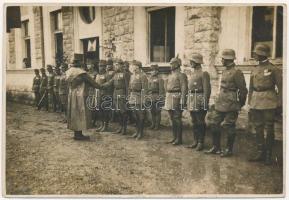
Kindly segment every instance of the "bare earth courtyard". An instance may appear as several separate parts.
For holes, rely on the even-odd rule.
[[[62,123],[62,119],[59,114],[36,110],[30,106],[7,102],[6,131],[6,188],[7,194],[18,195],[28,195],[37,194],[41,195],[50,194],[123,194],[131,195],[154,194],[166,195],[173,194],[177,195],[184,194],[270,194],[279,194],[283,192],[283,172],[282,165],[276,163],[269,167],[259,163],[248,163],[247,158],[254,145],[252,136],[239,129],[236,142],[234,157],[222,159],[217,156],[206,155],[202,152],[196,152],[181,146],[176,147],[164,143],[172,137],[168,126],[157,132],[145,129],[145,138],[141,141],[137,141],[124,136],[108,133],[96,133],[93,129],[83,133],[92,136],[91,142],[81,142],[72,140],[72,132],[66,129],[66,124]],[[184,143],[189,144],[192,140],[192,135],[189,127],[184,127]],[[282,142],[277,141],[275,147],[274,154],[280,157],[282,150]],[[206,139],[207,143],[212,142],[209,134]],[[132,133],[134,127],[130,126],[128,130]]]

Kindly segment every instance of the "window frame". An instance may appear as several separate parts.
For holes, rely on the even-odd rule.
[[[152,7],[148,7],[146,8],[147,18],[147,27],[148,41],[147,45],[148,49],[147,48],[148,62],[146,63],[151,64],[157,64],[162,67],[167,66],[169,65],[169,61],[167,62],[155,62],[151,60],[151,12],[159,10],[173,7],[175,9],[175,13],[176,11],[176,6],[154,6]],[[176,40],[174,46],[174,52],[176,47]],[[174,31],[175,31],[176,23],[175,23],[174,27]],[[165,47],[167,42],[165,39]],[[175,19],[176,21],[176,17],[175,15]],[[167,37],[166,33],[165,36],[166,37]],[[174,14],[176,15],[176,13]],[[175,36],[176,38],[176,35]],[[175,55],[175,52],[174,53]]]
[[[32,62],[31,64],[32,59],[31,50],[31,43],[30,32],[29,23],[29,19],[26,19],[21,21],[22,43],[23,46],[22,47],[23,52],[22,55],[22,63],[24,59],[28,59],[29,63],[29,65],[27,66],[25,65],[24,67],[22,64],[22,68],[27,69],[32,68]],[[28,49],[28,45],[26,44],[29,44],[29,54],[27,50]],[[27,35],[26,32],[26,28],[27,30]]]
[[[273,21],[272,40],[272,44],[271,55],[270,59],[277,59],[275,60],[281,59],[281,61],[283,57],[276,57],[276,48],[277,30],[277,10],[278,6],[273,6]],[[253,44],[252,36],[253,32],[253,8],[257,6],[253,6],[251,7],[250,8],[250,25],[249,46],[250,51],[248,54],[250,59],[248,60],[252,60],[255,58],[253,58],[251,53]],[[283,34],[284,32],[284,20],[283,21]],[[284,15],[284,6],[283,8],[283,17]],[[284,37],[283,38],[283,44],[284,42]],[[284,17],[282,18],[284,19]],[[284,36],[284,34],[282,35]]]

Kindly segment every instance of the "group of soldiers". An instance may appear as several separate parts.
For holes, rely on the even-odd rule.
[[[67,108],[67,116],[68,128],[74,131],[74,140],[89,140],[89,136],[84,136],[81,131],[92,127],[90,122],[94,123],[97,115],[102,125],[96,130],[106,132],[113,112],[117,117],[120,127],[115,133],[126,135],[128,118],[134,118],[136,125],[136,131],[131,137],[138,140],[143,138],[146,113],[151,113],[151,129],[156,130],[160,128],[161,110],[167,110],[172,124],[172,140],[166,142],[175,145],[182,145],[182,114],[184,110],[190,111],[194,143],[187,148],[194,148],[198,151],[204,150],[205,132],[210,132],[212,136],[212,147],[204,153],[209,154],[215,154],[224,157],[232,156],[236,132],[235,127],[240,110],[245,105],[248,95],[248,103],[250,110],[250,116],[256,131],[257,150],[248,161],[263,162],[269,165],[272,160],[272,149],[274,141],[274,119],[276,111],[282,111],[282,71],[269,62],[270,47],[262,44],[255,47],[254,56],[258,64],[251,74],[249,89],[248,92],[244,76],[241,70],[237,69],[234,61],[236,58],[234,49],[225,49],[222,53],[222,63],[225,68],[222,73],[219,92],[213,105],[209,105],[211,90],[210,76],[208,72],[202,70],[203,56],[195,52],[190,59],[190,65],[193,70],[189,75],[181,72],[181,61],[178,57],[172,58],[170,62],[171,72],[165,80],[160,76],[158,65],[151,65],[151,72],[148,76],[142,69],[142,62],[135,60],[127,62],[120,59],[112,60],[99,60],[98,72],[92,71],[87,72],[81,68],[81,62],[75,59],[67,71],[67,65],[62,65],[60,70],[56,67],[54,73],[50,66],[47,67],[48,75],[45,74],[45,70],[41,69],[41,78],[35,70],[36,75],[33,86],[38,108],[44,107],[49,110],[49,100],[54,103],[50,104],[54,110]],[[221,133],[226,135],[226,148],[221,150]],[[88,104],[92,98],[94,103],[98,109],[92,109]],[[63,79],[68,89],[63,90]],[[65,94],[65,100],[60,97]],[[264,133],[266,130],[266,138]]]

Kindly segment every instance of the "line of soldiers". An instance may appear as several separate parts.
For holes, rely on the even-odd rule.
[[[150,129],[156,130],[160,128],[161,110],[167,110],[172,124],[172,139],[168,143],[176,145],[182,145],[182,113],[184,109],[189,110],[193,126],[194,143],[188,147],[199,151],[204,150],[205,133],[210,131],[213,141],[213,146],[204,153],[209,154],[218,154],[222,157],[232,156],[236,132],[235,127],[239,112],[246,102],[248,93],[244,76],[241,70],[237,69],[234,61],[236,58],[234,49],[227,49],[222,52],[222,63],[225,68],[222,74],[219,92],[213,105],[209,106],[211,91],[210,77],[208,72],[202,70],[203,56],[195,52],[190,59],[190,64],[193,69],[193,73],[185,74],[181,72],[181,60],[177,57],[170,60],[171,72],[165,82],[159,74],[159,69],[157,65],[151,65],[152,73],[148,76],[142,70],[142,63],[135,60],[130,63],[120,59],[112,60],[100,60],[98,73],[83,71],[79,60],[74,60],[71,67],[65,72],[65,68],[59,75],[65,74],[65,79],[69,88],[68,95],[67,112],[68,128],[74,131],[74,139],[81,140],[89,140],[89,136],[83,136],[82,131],[91,127],[97,115],[101,122],[101,126],[96,131],[106,132],[113,112],[118,116],[119,128],[115,133],[126,135],[128,118],[133,114],[136,124],[136,132],[129,137],[140,139],[144,137],[144,124],[146,112],[150,111],[152,121]],[[274,140],[274,118],[276,111],[282,111],[282,71],[268,61],[270,50],[268,45],[256,45],[254,52],[255,58],[259,63],[253,71],[250,80],[248,103],[250,107],[250,114],[256,130],[256,140],[258,149],[250,161],[264,162],[271,165],[272,155],[272,148]],[[45,71],[41,69],[42,77],[36,75],[35,82],[41,82],[39,95],[35,93],[36,99],[42,98],[54,98],[51,80],[52,69],[47,66],[48,76],[45,75]],[[221,133],[225,134],[227,139],[226,148],[221,151]],[[48,110],[46,101],[36,100],[39,107],[44,104]],[[94,104],[93,110],[88,104],[91,99]],[[46,80],[46,84],[45,93],[41,85]],[[54,90],[54,95],[64,94],[62,92]],[[263,136],[266,129],[267,137]],[[86,91],[94,91],[92,94]]]

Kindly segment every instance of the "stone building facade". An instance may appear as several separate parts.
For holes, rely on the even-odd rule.
[[[249,86],[249,77],[254,61],[251,54],[252,48],[258,43],[263,42],[269,44],[272,48],[272,63],[282,66],[282,38],[278,33],[283,32],[281,25],[284,17],[280,17],[280,9],[283,13],[283,8],[275,6],[258,8],[250,6],[229,7],[223,6],[192,6],[172,6],[168,7],[144,6],[97,6],[93,7],[51,6],[21,6],[21,15],[22,27],[13,29],[6,36],[6,72],[7,90],[11,95],[18,94],[29,98],[33,97],[31,89],[33,74],[33,69],[44,67],[48,64],[56,65],[59,54],[66,56],[66,61],[70,62],[75,54],[79,54],[83,56],[85,63],[89,64],[101,59],[105,59],[109,56],[130,61],[136,59],[141,61],[146,68],[153,63],[158,63],[161,68],[165,69],[169,68],[169,59],[174,56],[179,55],[185,65],[193,52],[200,52],[204,57],[204,63],[203,68],[209,72],[212,78],[214,95],[218,88],[218,82],[222,68],[220,64],[220,53],[222,49],[231,48],[235,50],[237,55],[236,63],[243,71],[246,77],[247,86]],[[267,29],[271,27],[271,33],[260,39],[253,34],[261,28],[255,24],[256,19],[265,24]],[[23,62],[24,57],[29,59],[29,66]]]

